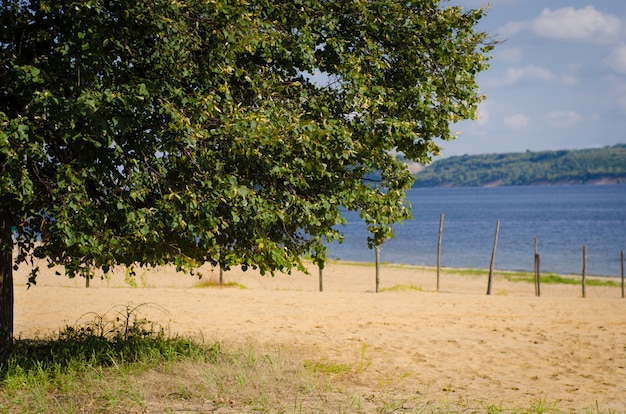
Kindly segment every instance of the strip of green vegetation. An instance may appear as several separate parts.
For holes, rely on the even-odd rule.
[[[519,185],[571,183],[587,183],[602,180],[607,180],[618,183],[626,183],[626,144],[591,149],[512,153],[471,155],[455,156],[438,160],[415,174],[414,187],[451,186]]]
[[[550,273],[543,273],[540,280],[542,284],[556,284],[581,285],[581,280],[580,276],[569,275],[571,276]],[[534,273],[528,272],[502,271],[498,271],[495,276],[500,276],[512,282],[519,282],[534,283],[535,278]],[[601,286],[616,287],[621,286],[621,282],[603,279],[591,276],[586,278],[586,285],[591,286]],[[442,272],[449,274],[454,274],[478,276],[489,274],[487,269],[447,269]]]
[[[580,277],[563,276],[556,274],[546,274],[541,276],[540,282],[543,284],[557,284],[580,285],[582,281]],[[618,282],[593,278],[586,278],[586,285],[591,286],[600,286],[617,287],[622,285]],[[524,277],[514,276],[510,276],[504,273],[505,279],[516,282],[523,282],[534,283],[534,275]]]
[[[580,276],[570,275],[561,275],[553,273],[543,273],[541,276],[541,283],[548,284],[557,284],[580,285],[581,281]],[[530,272],[502,271],[496,271],[495,275],[503,277],[507,280],[514,282],[521,282],[534,283],[534,273]],[[456,275],[479,276],[487,275],[489,271],[485,269],[461,268],[444,268],[439,269],[442,274]],[[591,286],[598,286],[617,287],[621,286],[621,282],[617,281],[609,280],[595,276],[588,276],[586,279],[586,285]],[[384,263],[384,266],[390,268],[406,268],[420,270],[435,271],[434,267]],[[369,262],[350,262],[337,260],[329,261],[337,264],[356,265],[373,268],[374,264]],[[421,289],[408,286],[396,286],[398,287],[387,288],[382,290],[419,290]]]

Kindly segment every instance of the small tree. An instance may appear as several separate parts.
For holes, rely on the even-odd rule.
[[[43,257],[52,265],[64,265],[69,277],[117,265],[161,265],[174,262],[179,270],[189,270],[206,261],[224,268],[234,265],[259,267],[262,272],[301,266],[300,257],[307,253],[324,263],[324,239],[339,239],[340,208],[360,211],[370,230],[372,247],[390,236],[391,225],[410,216],[404,196],[413,181],[408,169],[393,153],[424,163],[440,150],[434,139],[451,139],[449,123],[472,118],[481,98],[474,77],[486,67],[491,46],[474,27],[485,11],[443,6],[439,0],[333,2],[312,0],[190,1],[152,0],[5,0],[0,11],[0,324],[2,351],[10,347],[13,328],[13,296],[12,265]],[[379,174],[380,180],[366,180],[373,173]]]

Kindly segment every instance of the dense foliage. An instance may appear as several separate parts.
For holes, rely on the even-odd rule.
[[[514,153],[456,156],[438,160],[415,175],[415,186],[469,186],[555,184],[563,183],[572,184],[581,184],[599,182],[626,183],[626,145],[615,146],[593,149]]]
[[[225,268],[232,265],[257,266],[264,272],[299,266],[301,255],[310,254],[322,265],[324,258],[323,238],[340,238],[335,226],[342,221],[341,208],[360,211],[372,234],[371,244],[377,244],[391,235],[390,225],[410,216],[403,196],[413,180],[405,165],[393,156],[395,150],[423,163],[440,150],[435,140],[451,138],[449,123],[472,118],[481,99],[474,77],[487,67],[489,49],[484,33],[473,30],[485,10],[466,10],[433,0],[407,1],[372,1],[255,0],[247,1],[95,0],[7,0],[0,11],[0,229],[3,255],[0,264],[10,261],[12,227],[19,253],[17,262],[39,257],[65,266],[70,276],[118,265],[157,265],[172,263],[185,270],[207,261]],[[8,290],[10,273],[0,269],[0,283]],[[372,171],[380,171],[378,183],[363,178]],[[2,308],[7,309],[9,291],[2,291]]]

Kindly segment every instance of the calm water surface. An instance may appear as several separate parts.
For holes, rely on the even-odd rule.
[[[501,220],[495,263],[497,269],[533,271],[534,253],[533,239],[537,238],[542,272],[573,273],[581,274],[582,268],[582,246],[587,246],[587,274],[619,276],[620,272],[620,250],[626,250],[626,185],[573,186],[525,186],[482,188],[417,188],[410,190],[407,196],[412,205],[413,219],[395,226],[395,239],[386,242],[381,248],[381,260],[387,262],[435,266],[440,213],[444,214],[441,265],[451,267],[488,268],[494,239],[496,221]],[[348,223],[340,228],[345,234],[344,244],[329,244],[329,257],[354,261],[374,262],[374,253],[366,247],[367,230],[355,212],[346,214]]]

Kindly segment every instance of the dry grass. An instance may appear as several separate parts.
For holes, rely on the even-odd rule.
[[[263,344],[219,346],[216,351],[215,344],[210,347],[210,355],[207,359],[196,354],[166,359],[154,364],[147,361],[128,363],[117,361],[109,366],[93,365],[77,361],[64,370],[49,372],[37,368],[17,376],[4,376],[0,391],[0,413],[58,412],[71,413],[238,413],[247,412],[270,413],[384,413],[400,412],[415,413],[562,413],[556,403],[539,399],[529,402],[528,407],[504,407],[496,402],[473,405],[451,392],[447,399],[432,399],[428,393],[409,392],[401,387],[402,377],[393,377],[371,371],[364,346],[361,358],[351,364],[339,363],[297,348],[266,348]],[[594,413],[604,412],[599,408]]]
[[[211,278],[201,279],[191,287],[198,288],[229,288],[248,289],[245,285],[235,282],[224,282],[220,283],[219,279],[213,277],[209,277]]]

